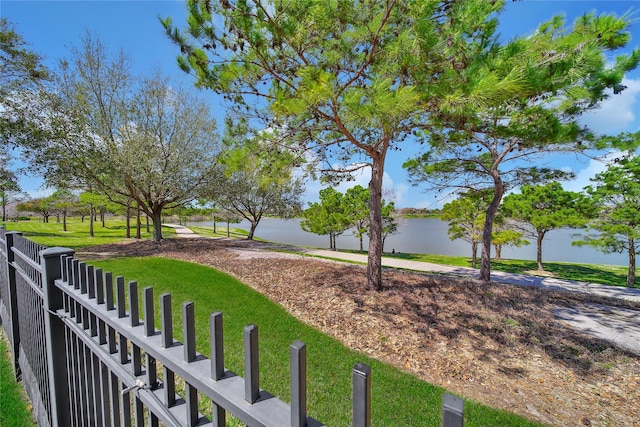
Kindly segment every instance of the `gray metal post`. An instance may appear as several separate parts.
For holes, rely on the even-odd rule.
[[[463,427],[463,419],[464,401],[457,397],[447,394],[443,394],[442,412],[442,427]]]
[[[21,373],[18,361],[20,341],[18,314],[17,294],[16,283],[16,271],[12,264],[15,258],[12,248],[14,245],[14,236],[21,236],[22,232],[5,232],[7,259],[7,273],[9,293],[9,316],[11,320],[11,351],[13,359],[14,369],[16,380],[20,379]]]
[[[211,365],[211,376],[213,380],[218,381],[224,377],[224,357],[223,324],[222,312],[215,312],[210,315],[210,343]],[[224,409],[215,403],[212,403],[212,422],[214,427],[224,427],[226,424],[226,413]]]
[[[292,427],[306,427],[306,399],[307,395],[306,384],[307,371],[306,366],[306,346],[304,342],[300,341],[295,341],[290,347],[290,375],[291,379],[290,384],[291,414],[291,423]]]
[[[63,292],[57,288],[54,282],[62,277],[62,264],[64,257],[73,256],[74,250],[56,247],[40,251],[40,261],[42,269],[42,283],[44,295],[44,303],[47,310],[45,314],[45,329],[46,345],[51,405],[51,421],[53,426],[67,426],[71,424],[67,370],[67,355],[64,322],[54,313],[63,307]]]
[[[360,362],[358,362],[354,368],[352,373],[353,389],[353,427],[369,427],[371,424],[371,370],[370,366]]]
[[[258,338],[258,327],[253,324],[245,327],[244,330],[244,356],[245,378],[245,401],[251,404],[255,403],[258,399],[260,395],[259,388],[259,361]]]

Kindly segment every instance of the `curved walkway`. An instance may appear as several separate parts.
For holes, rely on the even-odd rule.
[[[640,303],[640,289],[623,287],[537,276],[496,271],[491,273],[493,282],[545,288],[552,290],[561,290],[593,294],[603,296],[619,298]],[[389,257],[382,257],[382,267],[395,268],[430,273],[455,275],[478,280],[479,270],[470,268],[451,266]],[[328,250],[296,248],[301,252],[307,255],[366,264],[367,260],[367,255]],[[162,224],[175,229],[178,238],[215,238],[198,235],[188,228],[180,225],[172,224]]]
[[[640,311],[601,304],[586,304],[579,308],[555,307],[554,316],[561,321],[594,337],[612,342],[633,353],[640,355]],[[492,282],[511,284],[522,286],[531,286],[549,289],[583,293],[618,298],[640,303],[640,289],[614,286],[505,272],[492,272]],[[382,267],[402,269],[421,272],[451,275],[474,279],[478,279],[478,269],[451,266],[386,257],[382,257]],[[327,250],[316,250],[290,246],[305,255],[367,264],[367,255]],[[178,238],[213,238],[198,235],[188,228],[173,224],[162,224],[175,229]]]

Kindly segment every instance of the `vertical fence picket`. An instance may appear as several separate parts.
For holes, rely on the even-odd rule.
[[[371,424],[371,417],[370,413],[371,409],[371,373],[370,366],[363,363],[357,363],[353,370],[352,376],[353,390],[353,427],[369,427]]]
[[[44,298],[45,318],[45,328],[47,360],[47,368],[49,379],[49,393],[51,401],[51,422],[53,426],[67,426],[71,423],[69,411],[70,404],[69,399],[69,386],[67,366],[68,348],[66,341],[66,333],[64,324],[55,312],[64,307],[64,299],[61,291],[56,287],[54,282],[62,277],[64,269],[63,260],[73,255],[73,250],[61,248],[44,249],[40,254],[40,263],[42,267],[42,281]]]
[[[218,381],[224,377],[224,352],[223,329],[223,318],[221,312],[215,312],[210,315],[210,343],[211,365],[211,375],[213,380]],[[212,402],[212,422],[214,427],[224,427],[226,424],[226,411],[214,402]]]
[[[255,403],[259,397],[259,371],[258,330],[257,326],[252,324],[245,327],[244,330],[244,356],[245,378],[245,401],[251,404]]]
[[[290,347],[290,377],[291,421],[291,427],[306,427],[306,344],[300,341],[295,341]]]
[[[195,310],[193,302],[187,302],[183,304],[183,355],[185,363],[190,363],[195,361],[196,357],[195,318]],[[187,416],[187,425],[192,426],[196,425],[198,421],[198,410],[197,389],[187,382],[185,385],[185,393]]]
[[[138,326],[140,322],[139,313],[138,285],[136,281],[132,281],[128,283],[129,297],[129,310],[130,326],[133,327]]]
[[[114,373],[110,374],[109,388],[110,394],[112,407],[111,416],[112,425],[115,427],[121,427],[121,421],[120,417],[121,411],[121,400],[119,389],[119,383],[117,375]]]
[[[7,269],[8,291],[9,300],[4,303],[8,305],[9,316],[11,319],[9,333],[11,352],[13,362],[13,366],[16,380],[21,377],[21,371],[18,361],[19,357],[20,339],[18,316],[18,307],[16,281],[16,271],[13,265],[14,259],[14,254],[13,249],[15,236],[22,236],[21,232],[6,232],[5,235],[7,265],[2,267]]]
[[[171,295],[165,292],[161,297],[160,312],[161,310],[161,336],[163,349],[170,348],[173,344],[172,308],[171,301]],[[176,402],[175,397],[175,375],[170,369],[165,366],[163,367],[164,385],[164,392],[165,404],[168,408],[174,406]]]
[[[101,268],[95,268],[95,282],[96,296],[97,304],[105,304],[104,295],[104,282],[103,277],[104,279],[103,273]]]
[[[463,427],[463,419],[464,403],[462,399],[448,394],[443,394],[442,411],[442,427]]]
[[[115,307],[114,288],[113,281],[113,277],[111,272],[105,272],[105,283],[106,305],[106,310],[113,310]]]

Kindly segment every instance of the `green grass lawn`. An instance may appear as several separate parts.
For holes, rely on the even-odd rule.
[[[441,424],[441,399],[445,390],[422,381],[406,373],[347,348],[337,341],[299,321],[282,308],[251,288],[222,273],[207,267],[176,260],[146,258],[121,258],[95,262],[100,267],[117,275],[124,275],[126,280],[137,280],[141,289],[146,286],[153,286],[156,304],[161,293],[168,292],[172,293],[174,320],[174,336],[181,337],[181,304],[186,301],[195,301],[197,340],[197,350],[209,356],[208,329],[208,316],[215,311],[223,311],[225,336],[225,367],[243,376],[242,335],[244,326],[254,323],[259,327],[260,367],[261,387],[288,402],[289,393],[289,345],[296,340],[303,340],[307,345],[308,375],[308,414],[330,426],[345,426],[351,424],[351,371],[358,361],[372,365],[372,412],[373,426],[401,426],[414,425],[435,426]],[[465,409],[465,426],[532,426],[537,424],[517,416],[467,401]]]
[[[619,286],[626,286],[627,268],[622,266],[612,265],[580,264],[555,262],[544,262],[543,265],[546,272],[551,273],[557,278]],[[390,254],[388,253],[384,256],[448,265],[466,267],[471,267],[471,259],[467,257],[426,254]],[[537,264],[535,261],[523,260],[491,260],[491,265],[492,271],[501,271],[513,273],[528,274],[537,269]]]
[[[4,334],[4,332],[0,331],[0,426],[7,427],[19,427],[34,426],[35,424],[32,418],[28,401],[20,383],[16,383],[9,350],[9,344]]]
[[[197,234],[202,236],[209,237],[217,237],[246,238],[248,235],[248,231],[238,228],[230,227],[228,235],[227,230],[226,223],[219,223],[216,227],[216,232],[214,233],[212,226],[205,227],[203,226],[189,226],[188,228]],[[255,240],[261,240],[256,238]]]
[[[63,231],[63,222],[57,223],[53,217],[49,223],[44,223],[40,220],[34,219],[29,221],[7,222],[3,226],[10,231],[21,231],[25,237],[48,247],[58,246],[77,249],[87,246],[106,244],[122,241],[126,238],[126,225],[124,220],[109,220],[105,222],[106,227],[102,227],[100,222],[94,223],[94,237],[89,237],[89,220],[82,221],[78,218],[67,218],[67,232]],[[175,237],[175,231],[169,227],[163,227],[163,237]],[[151,234],[146,232],[146,228],[143,224],[141,236],[144,239],[151,239]],[[131,235],[135,237],[135,221],[132,221]]]

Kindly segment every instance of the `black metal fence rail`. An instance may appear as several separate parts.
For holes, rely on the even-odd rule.
[[[210,359],[196,351],[194,302],[182,303],[182,342],[173,335],[171,294],[159,295],[160,325],[155,324],[153,288],[147,287],[139,291],[137,282],[130,282],[75,259],[73,251],[65,248],[46,248],[24,238],[19,233],[0,230],[0,313],[3,327],[10,341],[17,378],[22,378],[40,426],[225,426],[228,412],[248,426],[321,426],[321,422],[306,415],[306,345],[298,340],[290,345],[290,405],[260,388],[259,371],[258,326],[252,324],[244,328],[244,378],[224,368],[222,314],[218,312],[210,314]],[[371,426],[371,377],[369,365],[358,363],[353,370],[353,426]],[[457,427],[463,424],[462,400],[446,394],[443,403],[443,427]]]

